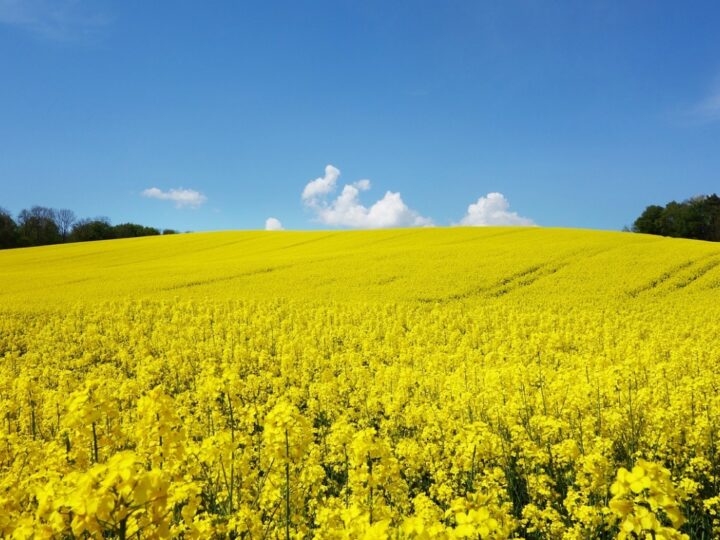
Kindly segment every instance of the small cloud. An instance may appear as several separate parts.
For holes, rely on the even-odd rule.
[[[720,89],[718,89],[696,105],[693,111],[693,115],[695,118],[704,122],[711,122],[720,121]]]
[[[366,179],[363,179],[358,181],[353,183],[353,184],[358,190],[362,191],[366,191],[370,189],[371,188],[371,184],[370,180]]]
[[[303,201],[310,202],[317,198],[332,192],[335,188],[336,182],[340,174],[340,171],[332,165],[327,165],[325,168],[325,175],[309,182],[305,187],[302,194]]]
[[[69,41],[89,37],[95,34],[110,23],[110,17],[98,9],[99,3],[82,0],[0,0],[0,24],[19,28],[46,39],[61,41]]]
[[[273,217],[268,217],[265,222],[265,230],[270,231],[280,231],[285,229],[279,219]]]
[[[341,171],[329,164],[325,170],[325,176],[309,182],[303,190],[302,198],[307,207],[315,213],[317,220],[326,225],[367,229],[422,226],[433,226],[432,220],[421,215],[407,206],[402,199],[400,193],[387,191],[384,196],[369,207],[363,205],[359,199],[360,192],[369,190],[371,186],[370,180],[364,179],[344,186],[340,194],[334,199],[328,201],[328,195],[334,191]]]
[[[509,202],[502,193],[493,192],[484,197],[480,197],[477,202],[469,205],[467,213],[458,224],[468,226],[534,226],[535,224],[531,219],[519,216],[516,212],[509,211]]]
[[[152,187],[143,191],[142,196],[153,199],[174,201],[176,208],[186,208],[184,207],[196,208],[207,202],[207,197],[201,193],[194,190],[181,188],[164,191],[156,187]]]

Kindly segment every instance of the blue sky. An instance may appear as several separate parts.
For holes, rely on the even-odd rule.
[[[34,204],[70,208],[83,217],[102,215],[117,223],[127,221],[186,230],[259,229],[272,216],[288,229],[422,225],[533,223],[545,226],[621,229],[648,205],[720,190],[720,5],[716,2],[495,1],[161,2],[82,0],[0,0],[0,205],[15,213]]]

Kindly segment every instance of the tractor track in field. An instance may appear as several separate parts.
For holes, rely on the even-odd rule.
[[[451,294],[443,297],[431,298],[419,298],[419,302],[428,303],[438,302],[443,304],[460,301],[477,296],[484,296],[490,298],[500,297],[511,292],[531,285],[540,279],[547,276],[554,274],[568,264],[562,260],[554,263],[541,264],[537,264],[516,272],[489,285],[484,285],[472,288],[465,291]]]
[[[433,298],[427,297],[417,299],[424,303],[447,303],[466,299],[476,296],[484,296],[490,298],[497,298],[532,285],[543,278],[553,275],[569,265],[581,255],[584,260],[612,250],[613,248],[598,247],[600,248],[574,250],[560,257],[554,261],[532,265],[500,279],[491,284],[475,287],[462,292],[454,293],[447,296]]]
[[[683,289],[695,282],[702,277],[711,271],[719,265],[720,265],[720,259],[713,259],[704,265],[700,267],[698,271],[692,275],[678,282],[673,285],[673,289],[676,290]]]
[[[688,278],[682,279],[681,274],[684,271],[699,263],[717,255],[715,254],[709,254],[683,262],[672,267],[644,284],[627,291],[628,296],[635,298],[644,293],[657,289],[665,284],[669,284],[676,278],[680,277],[677,284],[671,290],[678,290],[686,287],[714,268],[720,261],[712,261],[699,269],[701,270]]]
[[[264,274],[292,267],[293,265],[281,265],[283,266],[268,267],[226,276],[221,276],[214,278],[210,278],[202,280],[197,280],[173,285],[161,288],[162,291],[167,291],[191,288],[219,283],[256,275]]]

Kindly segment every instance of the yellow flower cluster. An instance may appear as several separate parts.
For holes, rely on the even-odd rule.
[[[52,289],[60,274],[28,269],[23,283],[0,284],[0,537],[379,539],[654,539],[709,538],[720,536],[720,398],[717,375],[720,370],[718,279],[712,264],[720,255],[704,244],[654,240],[639,236],[499,230],[459,231],[386,231],[358,234],[218,235],[210,247],[191,236],[165,241],[195,246],[195,269],[215,260],[243,261],[240,246],[294,267],[263,272],[235,271],[241,276],[224,279],[222,263],[189,274],[190,262],[180,257],[182,273],[167,275],[165,244],[147,240],[155,248],[136,252],[132,242],[83,247],[111,273],[124,261],[144,261],[145,272],[126,278],[144,292],[124,300],[116,297],[130,285],[109,285],[104,295],[89,286],[84,294]],[[75,245],[8,254],[0,272],[20,280],[20,262],[75,254]],[[477,275],[469,266],[477,254],[461,255],[475,241],[486,248],[488,275]],[[360,245],[364,251],[354,264],[332,266]],[[82,256],[75,274],[66,268],[65,281],[84,280]],[[437,271],[462,260],[462,275]],[[355,279],[368,283],[368,299],[357,292]],[[674,248],[669,254],[652,251],[654,241]],[[173,280],[198,283],[184,291],[172,287]],[[525,246],[526,254],[508,253],[513,243]],[[651,252],[658,268],[640,265]],[[403,251],[403,259],[395,260],[387,245]],[[616,259],[616,267],[594,263]],[[537,243],[544,233],[555,242]],[[36,303],[44,290],[46,306]]]
[[[84,473],[75,471],[67,474],[64,478],[49,482],[38,488],[35,494],[37,505],[34,522],[37,536],[51,538],[54,534],[61,535],[71,531],[76,537],[88,533],[93,536],[108,534],[127,537],[141,533],[145,536],[168,536],[170,532],[168,501],[169,479],[158,469],[148,471],[134,453],[125,451],[114,454],[106,463],[94,465]]]
[[[672,481],[670,471],[654,463],[650,463],[644,460],[638,460],[632,471],[622,468],[618,471],[616,481],[611,487],[612,498],[609,505],[612,511],[621,519],[619,540],[628,538],[649,536],[653,538],[668,539],[680,539],[689,537],[676,531],[685,521],[679,506],[678,496]],[[662,521],[669,521],[670,527],[664,525]]]

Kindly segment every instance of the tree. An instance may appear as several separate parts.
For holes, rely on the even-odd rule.
[[[652,205],[647,207],[640,217],[637,218],[634,223],[632,229],[635,232],[658,235],[663,234],[662,227],[662,219],[664,208],[656,205]]]
[[[661,230],[663,235],[674,237],[688,237],[688,206],[684,203],[679,203],[675,201],[670,201],[665,207],[663,213]]]
[[[94,219],[83,219],[76,222],[70,236],[71,241],[90,241],[110,239],[115,237],[113,229],[108,218],[103,217],[99,217]]]
[[[165,234],[173,234],[177,232],[171,229],[160,229],[133,223],[123,223],[112,227],[109,218],[103,217],[78,220],[76,215],[71,209],[62,209],[58,210],[41,206],[34,206],[29,209],[22,209],[16,221],[8,211],[0,207],[0,249],[23,246],[36,246],[66,242],[73,242],[147,236]]]
[[[159,235],[160,231],[156,228],[143,226],[138,224],[130,223],[124,223],[114,226],[113,229],[115,234],[115,238],[126,238]]]
[[[16,223],[9,212],[0,207],[0,249],[16,247],[19,245],[19,237],[18,228]]]
[[[70,234],[73,226],[77,219],[76,215],[72,210],[66,209],[61,209],[56,212],[56,223],[58,226],[62,240],[65,242]]]
[[[698,203],[701,208],[703,235],[706,239],[717,241],[720,241],[720,198],[718,195],[714,194],[704,198],[704,199]]]
[[[23,209],[18,216],[19,231],[22,245],[36,246],[57,243],[61,241],[61,235],[56,221],[56,215],[54,209],[38,206],[34,206],[29,210]]]
[[[707,196],[703,195],[691,198],[681,202],[672,201],[663,206],[654,205],[648,206],[635,221],[632,228],[633,232],[715,241],[720,241],[720,198],[715,194]]]

